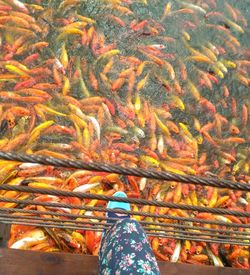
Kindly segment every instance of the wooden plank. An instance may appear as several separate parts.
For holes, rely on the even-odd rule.
[[[1,274],[10,275],[17,275],[21,274],[30,275],[53,275],[57,274],[62,275],[98,275],[98,257],[75,254],[61,253],[49,253],[29,251],[9,249],[3,248],[5,249],[0,249],[0,266]],[[162,274],[173,275],[186,275],[190,274],[195,275],[220,275],[224,274],[229,275],[245,275],[249,274],[249,271],[240,269],[228,268],[221,268],[209,266],[199,266],[184,264],[180,264],[163,262],[159,262],[159,266]]]
[[[0,223],[0,248],[8,247],[7,246],[7,244],[9,239],[10,233],[10,229],[11,225],[10,224],[6,224]]]

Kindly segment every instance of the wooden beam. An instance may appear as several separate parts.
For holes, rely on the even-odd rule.
[[[5,249],[0,249],[0,266],[1,274],[9,275],[23,275],[21,274],[30,275],[53,275],[57,274],[62,275],[98,275],[98,258],[93,256],[64,253],[49,253],[33,251],[29,251],[9,249],[3,248]],[[159,266],[162,274],[171,275],[186,275],[190,274],[195,275],[219,275],[223,274],[230,275],[245,275],[250,274],[248,270],[229,268],[221,268],[209,266],[202,266],[163,262],[159,262]]]
[[[4,248],[8,246],[7,245],[9,239],[10,233],[10,229],[11,225],[10,224],[6,224],[0,223],[0,248]]]

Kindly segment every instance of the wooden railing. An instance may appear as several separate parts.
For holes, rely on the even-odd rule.
[[[9,225],[0,224],[0,274],[7,275],[58,275],[98,275],[98,257],[86,255],[63,253],[52,253],[44,252],[9,249],[7,247],[7,243],[9,236]],[[245,270],[226,267],[223,268],[219,267],[200,265],[195,265],[174,263],[158,261],[161,273],[161,274],[172,275],[224,275],[245,275],[249,274],[249,270]]]

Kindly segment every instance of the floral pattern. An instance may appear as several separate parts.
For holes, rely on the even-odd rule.
[[[101,275],[135,275],[137,274],[154,275],[160,274],[157,262],[148,242],[146,235],[139,223],[137,221],[125,218],[118,221],[104,234],[101,245],[99,255],[99,269]]]

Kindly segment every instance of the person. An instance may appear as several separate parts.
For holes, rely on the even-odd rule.
[[[118,220],[112,219],[108,222],[113,223],[108,230],[104,230],[99,252],[99,273],[102,275],[133,275],[140,274],[155,275],[160,274],[159,268],[155,257],[148,241],[146,234],[141,226],[137,221],[130,218],[131,215],[114,213],[114,212],[107,211],[107,218],[118,218]],[[130,204],[125,202],[110,201],[107,206],[108,209],[120,209],[130,211]],[[126,198],[128,196],[123,192],[118,191],[113,196]]]

